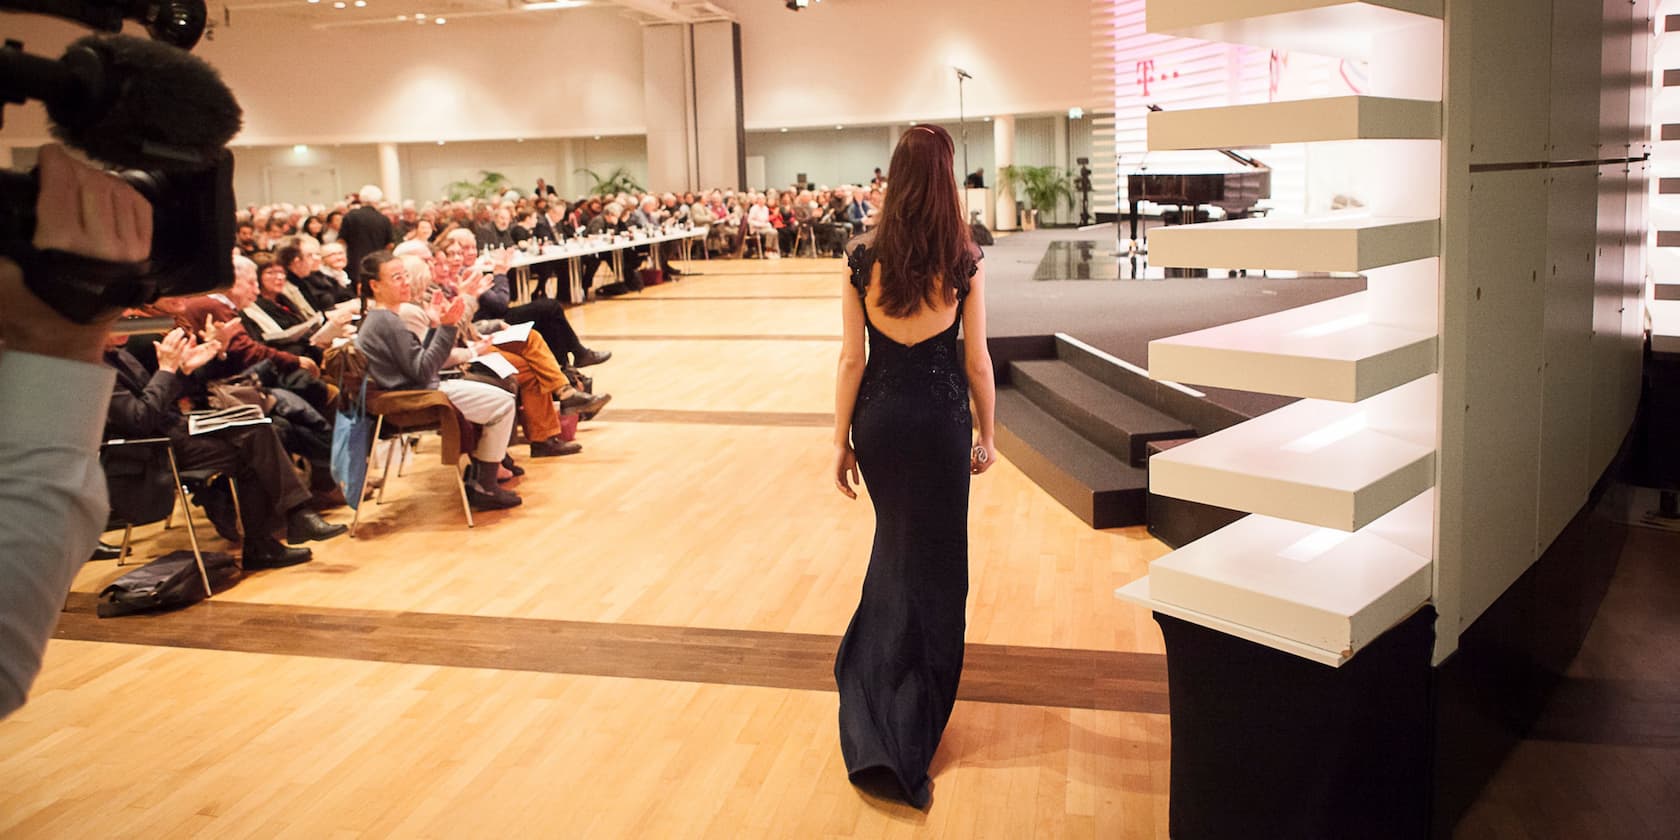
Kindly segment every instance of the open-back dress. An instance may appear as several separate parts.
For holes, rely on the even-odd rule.
[[[928,769],[954,705],[963,662],[966,598],[968,585],[967,510],[970,477],[971,417],[967,379],[957,340],[964,302],[959,298],[956,321],[943,332],[909,346],[896,342],[871,323],[864,306],[869,352],[852,419],[852,443],[876,516],[876,532],[859,604],[839,648],[834,670],[840,697],[839,721],[842,752],[851,780],[863,787],[897,792],[914,807],[926,809],[930,799]],[[860,297],[866,297],[876,257],[867,241],[852,244],[849,257],[851,281]]]

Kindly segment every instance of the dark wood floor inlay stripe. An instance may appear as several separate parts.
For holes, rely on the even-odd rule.
[[[743,412],[655,409],[615,409],[609,414],[603,415],[603,419],[621,422],[756,426],[811,427],[827,427],[833,424],[833,414],[825,412]]]
[[[214,600],[168,614],[101,619],[94,614],[95,595],[73,592],[55,635],[59,639],[412,664],[826,691],[833,691],[832,662],[840,638],[826,635],[307,607]],[[1166,659],[1156,654],[973,644],[967,646],[960,698],[978,702],[1167,714]]]

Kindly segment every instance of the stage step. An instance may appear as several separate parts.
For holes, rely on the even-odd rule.
[[[1011,363],[1011,379],[1016,389],[1056,419],[1106,451],[1133,466],[1143,466],[1147,459],[1146,447],[1149,441],[1189,437],[1196,433],[1189,425],[1154,409],[1081,372],[1069,363],[1059,360],[1017,361]]]
[[[1150,493],[1147,497],[1146,512],[1147,524],[1150,534],[1174,549],[1181,548],[1239,520],[1248,514],[1244,512],[1188,500]],[[1192,441],[1192,439],[1152,440],[1147,447],[1150,457]]]
[[[1094,528],[1126,527],[1144,523],[1148,479],[1145,471],[1134,467],[1097,445],[1049,414],[1018,388],[998,388],[995,413],[997,447],[1012,463],[1065,507]]]

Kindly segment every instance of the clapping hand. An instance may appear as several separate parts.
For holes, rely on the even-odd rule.
[[[457,293],[464,298],[477,298],[489,290],[494,281],[491,275],[479,273],[462,280],[457,287]]]
[[[442,326],[457,326],[465,315],[465,298],[458,296],[448,303],[447,307],[443,309],[438,318],[438,323]]]
[[[173,373],[179,371],[186,351],[190,344],[190,339],[182,329],[176,328],[163,336],[161,340],[153,343],[158,365],[160,371]]]
[[[221,352],[224,346],[215,339],[199,344],[188,338],[189,344],[181,359],[181,373],[192,374],[217,357]]]
[[[442,316],[449,303],[440,290],[434,292],[430,300],[425,307],[430,324],[434,327],[440,325]]]

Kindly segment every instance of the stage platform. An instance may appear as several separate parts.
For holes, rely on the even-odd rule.
[[[1008,234],[986,249],[988,332],[994,338],[1065,334],[1147,370],[1149,341],[1314,303],[1365,289],[1363,278],[1284,274],[1227,277],[1221,268],[1208,277],[1166,278],[1163,270],[1120,255],[1115,224],[1105,224],[1086,229],[1046,229]],[[1287,397],[1199,387],[1213,402],[1247,416],[1264,413],[1293,401]]]

